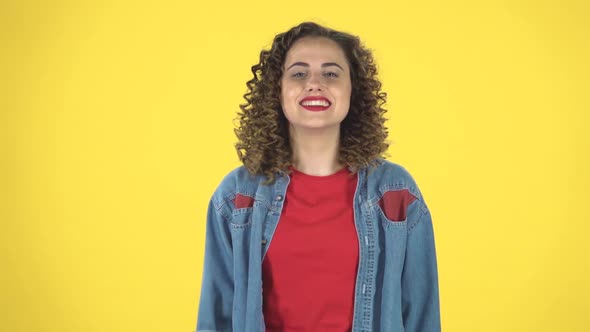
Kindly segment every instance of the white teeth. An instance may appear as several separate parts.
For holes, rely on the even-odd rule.
[[[303,102],[302,101],[301,105],[306,106],[326,106],[324,107],[330,106],[329,102],[325,100],[308,100]]]

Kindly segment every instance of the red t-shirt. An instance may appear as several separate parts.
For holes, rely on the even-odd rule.
[[[357,175],[350,176],[347,166],[336,173],[328,176],[312,176],[293,169],[290,182],[286,194],[282,214],[263,262],[263,309],[266,328],[267,332],[290,332],[315,331],[338,332],[351,331],[354,306],[354,294],[358,263],[359,242],[354,222],[353,203],[357,182]]]

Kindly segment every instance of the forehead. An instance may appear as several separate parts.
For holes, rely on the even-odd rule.
[[[301,61],[309,63],[318,62],[336,62],[342,66],[347,66],[347,60],[344,52],[338,43],[328,38],[322,37],[303,37],[295,42],[288,51],[285,60],[285,66],[287,66],[291,63]]]

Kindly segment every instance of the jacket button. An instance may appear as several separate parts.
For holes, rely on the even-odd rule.
[[[281,201],[283,198],[283,196],[281,195],[277,195],[279,196],[276,196],[275,200],[277,201]]]
[[[267,242],[266,238],[265,240],[264,238],[261,242],[262,245],[265,245]]]

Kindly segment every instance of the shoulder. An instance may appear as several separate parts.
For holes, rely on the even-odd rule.
[[[368,177],[367,175],[368,186],[373,188],[382,194],[385,192],[395,190],[407,190],[419,200],[422,200],[422,195],[413,175],[403,166],[397,163],[383,159],[378,159],[376,167],[368,170]]]
[[[258,188],[265,179],[262,175],[251,175],[246,168],[242,165],[231,170],[224,176],[215,190],[212,196],[212,200],[217,209],[226,204],[234,200],[238,194],[240,195],[254,197],[255,194]]]
[[[397,184],[407,186],[416,186],[416,182],[413,177],[407,169],[403,166],[397,163],[388,160],[382,159],[378,159],[376,167],[373,168],[368,171],[368,175],[370,180],[375,181],[381,184],[386,185]]]
[[[370,205],[377,206],[382,209],[385,216],[390,220],[398,221],[403,220],[411,221],[408,229],[411,230],[429,211],[423,196],[414,178],[404,166],[384,159],[379,159],[376,167],[369,170],[367,177],[367,185],[368,197]]]

